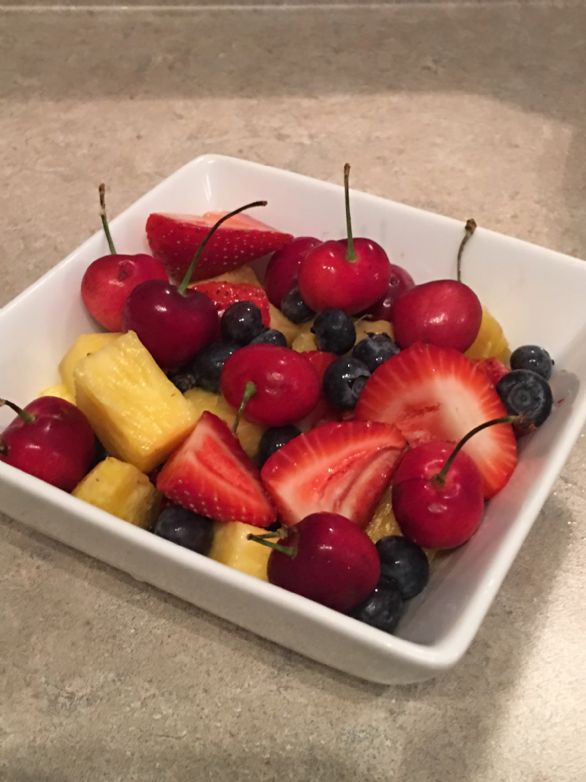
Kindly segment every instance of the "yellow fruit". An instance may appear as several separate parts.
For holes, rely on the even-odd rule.
[[[465,354],[468,358],[477,359],[495,357],[507,365],[510,357],[510,349],[502,328],[493,315],[483,305],[482,312],[482,320],[478,334],[474,342]]]
[[[301,352],[314,351],[318,349],[315,339],[315,335],[310,331],[313,325],[313,321],[311,321],[298,326],[298,334],[292,342],[291,347],[294,351]]]
[[[100,440],[108,452],[147,473],[163,461],[175,447],[179,445],[190,432],[197,420],[192,407],[182,394],[168,379],[135,334],[131,331],[119,336],[108,345],[80,361],[75,371],[75,394],[78,406],[86,416]]]
[[[212,412],[224,421],[230,426],[233,424],[236,412],[221,395],[198,388],[193,388],[186,392],[184,396],[191,406],[196,420],[206,411]],[[237,436],[245,452],[252,458],[256,456],[260,440],[265,428],[242,417],[238,427]]]
[[[391,499],[390,492],[385,492],[382,497],[377,507],[371,520],[365,529],[366,532],[374,543],[383,537],[391,535],[402,535],[401,530],[394,516],[391,504]]]
[[[51,396],[60,398],[71,403],[71,404],[75,404],[75,400],[72,394],[67,387],[63,384],[57,384],[44,389],[37,395],[40,397],[47,396]]]
[[[74,377],[74,372],[77,365],[84,358],[116,340],[121,335],[118,333],[105,333],[100,332],[80,335],[66,354],[61,361],[59,365],[59,372],[63,383],[71,395],[75,396]]]
[[[161,495],[145,475],[132,465],[108,456],[94,468],[74,489],[73,495],[122,519],[140,527],[149,528],[154,521],[158,511]]]
[[[267,580],[267,564],[271,552],[270,548],[247,539],[247,534],[257,534],[262,531],[257,527],[235,521],[224,523],[216,523],[214,527],[214,533],[212,545],[209,556],[215,560],[263,580]]]
[[[291,345],[300,333],[300,327],[285,317],[281,311],[269,303],[270,319],[270,327],[283,333],[289,345]]]
[[[355,322],[356,334],[356,343],[367,337],[368,333],[379,334],[387,334],[392,340],[394,336],[392,325],[388,321],[384,320],[371,321],[367,320],[360,320]]]

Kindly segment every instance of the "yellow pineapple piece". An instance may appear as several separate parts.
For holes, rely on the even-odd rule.
[[[386,491],[383,495],[370,521],[365,530],[368,535],[374,543],[386,536],[393,535],[403,535],[395,518],[392,508],[390,491]]]
[[[192,406],[166,376],[140,341],[135,333],[131,331],[118,337],[109,344],[79,362],[74,373],[76,403],[84,413],[107,451],[147,473],[163,461],[189,434],[196,421]]]
[[[236,412],[221,395],[198,388],[194,388],[185,392],[185,397],[192,407],[196,420],[206,411],[212,412],[224,421],[231,427],[234,421]],[[238,425],[237,436],[245,452],[252,458],[256,456],[260,440],[265,428],[258,424],[249,421],[242,417]]]
[[[392,326],[387,320],[379,320],[373,321],[360,319],[355,323],[356,333],[356,343],[367,337],[368,333],[375,334],[386,334],[392,339],[394,338],[394,334]]]
[[[312,321],[302,324],[298,328],[298,334],[292,342],[291,347],[294,351],[301,352],[314,351],[318,349],[315,339],[315,335],[311,331],[314,322]]]
[[[99,332],[80,335],[62,359],[59,365],[59,372],[63,383],[71,395],[75,397],[74,375],[75,369],[78,363],[84,358],[116,340],[121,335],[118,333],[105,333]]]
[[[58,397],[75,405],[75,400],[73,395],[65,385],[61,383],[43,389],[38,395],[39,397],[48,396]]]
[[[289,320],[279,309],[275,307],[269,302],[270,322],[270,327],[283,333],[289,345],[291,345],[300,333],[300,326]]]
[[[474,342],[464,354],[471,359],[478,359],[495,357],[507,365],[511,352],[502,328],[494,316],[483,305],[482,310],[482,320],[478,334]]]
[[[247,534],[257,534],[264,532],[257,527],[235,521],[225,523],[215,522],[213,540],[209,556],[215,560],[239,570],[247,574],[267,581],[267,564],[272,549],[247,539]]]
[[[150,528],[157,515],[161,496],[149,479],[133,465],[121,461],[113,457],[108,457],[96,466],[73,490],[73,495],[126,521],[143,528]]]

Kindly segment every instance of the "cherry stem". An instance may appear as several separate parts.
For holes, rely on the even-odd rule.
[[[457,278],[458,282],[461,282],[461,267],[463,252],[466,245],[474,233],[477,227],[477,223],[473,218],[469,218],[466,222],[464,230],[465,234],[459,246],[457,257]]]
[[[350,166],[347,162],[344,166],[344,183],[345,203],[347,238],[346,260],[349,262],[353,262],[356,260],[356,256],[353,237],[351,220],[350,203],[349,184]]]
[[[210,229],[198,247],[188,268],[178,288],[178,292],[182,295],[184,295],[191,281],[193,274],[207,244],[217,229],[226,221],[232,217],[248,209],[255,207],[264,207],[269,203],[265,200],[252,202],[238,208],[222,216]]]
[[[236,414],[232,428],[233,434],[236,435],[242,414],[243,414],[246,406],[252,397],[256,394],[257,390],[255,383],[251,381],[247,381],[244,390],[241,402]]]
[[[443,486],[448,472],[460,451],[471,438],[478,433],[483,430],[494,425],[503,424],[511,424],[522,419],[522,416],[509,415],[489,420],[475,427],[466,434],[457,444],[449,456],[438,474],[432,478],[432,481],[439,486]]]
[[[268,539],[268,535],[262,535],[248,534],[247,539],[263,545],[288,556],[292,558],[296,557],[298,551],[297,547],[283,545],[272,541]]]
[[[113,255],[117,254],[116,249],[111,234],[106,214],[105,199],[105,183],[100,183],[99,189],[100,217],[110,252]]]
[[[32,423],[36,420],[34,415],[33,415],[14,403],[4,399],[0,399],[0,407],[5,405],[11,409],[27,424]]]

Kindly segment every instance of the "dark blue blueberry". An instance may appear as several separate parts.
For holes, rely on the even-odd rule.
[[[381,563],[381,580],[394,580],[403,600],[411,599],[422,591],[428,583],[429,577],[429,565],[427,557],[422,548],[406,538],[401,536],[386,536],[379,540],[376,545]]]
[[[155,534],[177,544],[207,556],[211,546],[213,534],[213,520],[176,505],[167,505],[158,517],[153,530]]]
[[[282,299],[280,308],[282,312],[288,319],[294,323],[301,323],[306,322],[312,319],[315,313],[308,307],[302,298],[298,287],[293,287]]]
[[[248,301],[239,301],[231,305],[226,309],[221,318],[221,332],[225,341],[237,343],[242,346],[249,344],[252,340],[264,331],[265,327],[262,320],[262,314],[260,309],[255,303]]]
[[[316,343],[319,350],[331,352],[341,355],[347,352],[353,347],[356,337],[355,327],[352,318],[342,310],[333,308],[325,310],[318,314],[311,329],[315,336]]]
[[[283,333],[275,329],[267,329],[251,340],[250,344],[270,344],[284,347],[288,347],[286,338]]]
[[[373,334],[369,333],[366,337],[356,344],[352,352],[353,357],[359,360],[366,365],[370,372],[374,372],[376,368],[393,356],[399,353],[400,349],[396,344],[388,335],[383,333]]]
[[[369,625],[389,633],[394,631],[401,617],[403,608],[403,602],[396,583],[389,581],[380,581],[368,598],[351,613],[353,617]]]
[[[192,371],[187,370],[179,371],[169,375],[169,378],[174,385],[183,393],[195,387],[197,384],[195,376]]]
[[[549,380],[551,376],[554,362],[548,352],[543,348],[533,345],[524,345],[515,349],[511,355],[510,360],[510,365],[512,370],[523,369],[530,370],[542,376],[545,380]]]
[[[543,424],[551,413],[553,402],[553,395],[548,382],[540,375],[530,370],[522,369],[516,369],[503,376],[496,385],[496,390],[510,415],[517,415],[522,416],[522,420],[513,424],[519,433],[527,432]]]
[[[261,466],[272,454],[301,433],[299,429],[293,425],[269,428],[265,430],[260,440],[257,460]]]
[[[366,366],[355,358],[340,357],[332,362],[325,371],[323,381],[323,392],[330,403],[339,408],[348,410],[354,408],[367,381],[370,376],[370,372]]]
[[[240,348],[239,344],[223,342],[215,342],[208,346],[198,353],[191,366],[191,372],[194,378],[194,385],[213,392],[218,392],[220,387],[220,378],[222,370],[227,359]]]

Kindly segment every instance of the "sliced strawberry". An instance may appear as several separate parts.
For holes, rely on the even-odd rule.
[[[426,344],[415,344],[382,364],[369,379],[356,406],[356,419],[382,421],[396,425],[411,446],[433,440],[458,441],[470,430],[483,422],[506,415],[506,411],[494,388],[480,368],[458,351]],[[486,497],[492,497],[508,482],[517,462],[516,442],[512,427],[506,423],[488,428],[473,437],[464,448],[481,472]]]
[[[189,286],[210,297],[215,306],[220,317],[230,305],[240,301],[250,301],[257,305],[261,311],[263,323],[268,327],[270,326],[270,314],[268,298],[263,288],[258,285],[243,283],[219,282],[202,282]]]
[[[194,280],[206,279],[234,269],[279,249],[292,240],[292,235],[277,230],[244,214],[240,214],[229,219],[216,231],[205,248],[193,276]],[[224,213],[208,213],[201,216],[156,213],[150,214],[146,224],[147,239],[154,256],[162,261],[170,277],[178,281],[183,277],[198,247],[210,229]]]
[[[389,483],[396,463],[405,445],[405,440],[395,427],[383,423],[350,421],[341,423],[327,423],[296,437],[273,454],[265,463],[261,471],[261,478],[276,506],[283,524],[295,525],[309,514],[322,511],[340,513],[362,527],[368,523],[382,494]]]
[[[496,386],[499,380],[510,371],[505,364],[495,357],[477,359],[474,363],[477,363],[478,367],[483,371],[487,378],[493,386]]]
[[[173,502],[212,519],[225,522],[238,521],[262,527],[266,527],[275,521],[276,514],[263,490],[256,467],[245,453],[226,423],[210,412],[204,412],[189,437],[170,457],[157,477],[157,488]]]

